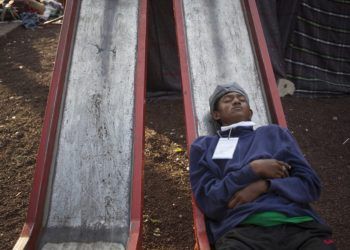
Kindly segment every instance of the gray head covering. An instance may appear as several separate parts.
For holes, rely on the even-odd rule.
[[[249,103],[249,99],[247,94],[241,86],[234,82],[233,82],[231,83],[230,83],[222,85],[218,85],[209,99],[210,110],[211,114],[214,110],[215,103],[223,96],[228,93],[231,92],[236,92],[242,94],[246,98],[248,105]]]

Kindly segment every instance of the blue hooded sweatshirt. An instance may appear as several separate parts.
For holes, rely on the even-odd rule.
[[[238,127],[232,130],[230,136],[239,138],[237,146],[232,159],[211,159],[219,139],[219,135],[199,137],[191,144],[190,157],[190,178],[192,190],[196,201],[206,218],[207,230],[210,242],[213,243],[224,234],[231,230],[249,216],[255,213],[267,211],[273,211],[283,213],[290,217],[303,216],[312,216],[317,222],[324,223],[308,204],[318,199],[320,195],[320,181],[316,174],[305,159],[292,135],[287,129],[274,125],[267,125],[254,130],[250,127]],[[286,162],[292,167],[289,177],[283,178],[271,179],[268,192],[262,195],[252,202],[239,205],[232,209],[228,208],[228,202],[236,192],[261,178],[254,173],[249,164],[256,159],[274,159]],[[220,132],[221,137],[228,137],[229,131]]]

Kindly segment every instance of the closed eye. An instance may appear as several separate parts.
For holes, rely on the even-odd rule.
[[[239,101],[242,102],[246,102],[246,100],[245,96],[241,95],[233,95],[227,94],[229,95],[225,96],[224,97],[222,100],[222,102],[227,103],[232,102],[233,99],[238,98]]]

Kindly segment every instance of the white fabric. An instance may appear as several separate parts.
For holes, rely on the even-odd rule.
[[[238,142],[239,137],[236,137],[232,138],[220,138],[213,154],[212,159],[232,159],[234,153]]]
[[[251,121],[243,121],[241,122],[236,123],[226,126],[222,126],[221,129],[222,132],[232,129],[236,128],[237,127],[250,127],[255,126],[255,123]]]

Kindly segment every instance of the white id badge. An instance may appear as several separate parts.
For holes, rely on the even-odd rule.
[[[237,145],[238,141],[239,138],[235,137],[233,138],[220,138],[213,154],[212,159],[232,159]]]

